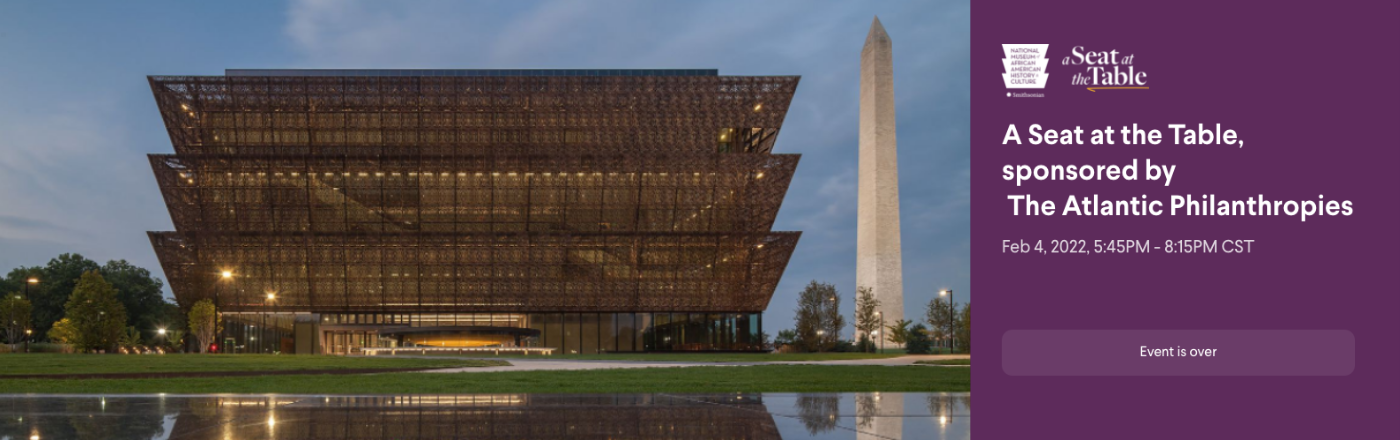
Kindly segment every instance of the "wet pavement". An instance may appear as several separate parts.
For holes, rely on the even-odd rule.
[[[0,439],[218,439],[222,440],[297,439],[511,439],[534,438],[605,439],[970,439],[970,393],[728,393],[724,394],[485,394],[427,395],[0,395]]]

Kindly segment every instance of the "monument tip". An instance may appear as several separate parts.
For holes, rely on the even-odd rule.
[[[872,22],[865,44],[868,47],[875,44],[889,45],[891,40],[877,16],[875,16]]]

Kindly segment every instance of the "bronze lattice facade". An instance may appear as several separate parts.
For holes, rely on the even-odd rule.
[[[402,337],[386,343],[383,336],[400,327],[517,327],[528,331],[499,344],[553,346],[570,352],[755,348],[760,320],[801,233],[770,231],[800,157],[771,152],[798,81],[797,77],[720,76],[714,71],[441,70],[437,71],[230,71],[223,76],[159,76],[148,79],[177,154],[149,156],[176,230],[149,234],[178,302],[185,307],[208,297],[228,320],[225,339],[250,351],[305,351],[296,322],[314,324],[312,352],[353,352],[355,347],[411,343]],[[598,344],[574,343],[589,336],[589,321],[597,322]],[[681,315],[684,328],[658,328]],[[686,328],[701,335],[658,336]],[[554,342],[549,341],[550,322],[561,326]],[[350,333],[336,343],[328,329]]]

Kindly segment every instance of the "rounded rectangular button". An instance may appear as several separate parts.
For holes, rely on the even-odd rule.
[[[1012,376],[1349,376],[1355,368],[1355,337],[1349,330],[1010,330],[1002,335],[1002,371]]]

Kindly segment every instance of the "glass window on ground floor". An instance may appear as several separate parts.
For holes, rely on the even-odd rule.
[[[580,354],[580,322],[581,318],[579,314],[564,314],[564,325],[563,338],[560,342],[562,351],[569,354]]]
[[[273,354],[294,352],[294,315],[290,313],[229,313],[223,315],[223,329],[221,350],[226,353],[254,353]]]
[[[561,353],[584,354],[650,351],[761,351],[762,318],[759,313],[679,313],[647,312],[643,313],[419,314],[327,314],[310,317],[313,322],[334,327],[322,331],[319,351],[326,353],[353,354],[366,347],[423,346],[482,346],[555,348]],[[291,314],[229,314],[224,335],[232,342],[230,352],[247,353],[290,353],[295,340],[294,321]],[[449,327],[463,327],[459,332]],[[421,327],[448,327],[441,329]]]
[[[598,314],[594,313],[585,313],[580,315],[580,353],[589,354],[598,354],[600,338],[600,322]]]

